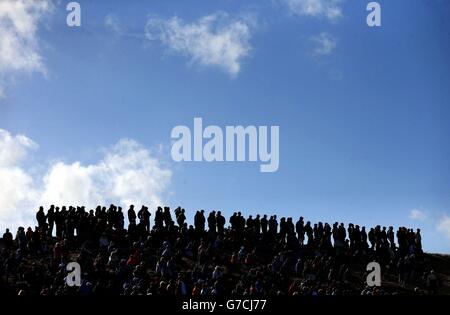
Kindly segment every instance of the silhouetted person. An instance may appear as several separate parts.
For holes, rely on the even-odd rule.
[[[305,226],[305,232],[308,238],[307,245],[310,247],[314,245],[313,233],[314,235],[313,228],[311,226],[310,220],[309,222],[308,220]]]
[[[63,234],[64,224],[64,214],[60,211],[59,207],[56,207],[55,210],[55,216],[54,214],[55,219],[56,231],[56,236],[57,238],[61,238]]]
[[[259,234],[261,230],[261,221],[259,213],[255,218],[253,222],[253,226],[254,230],[256,233],[257,234]]]
[[[38,223],[39,228],[43,228],[46,223],[46,216],[44,212],[44,208],[41,206],[36,214],[36,219]]]
[[[237,214],[235,211],[231,217],[230,217],[229,221],[230,227],[231,225],[232,230],[236,230],[237,228]]]
[[[388,244],[388,240],[386,228],[384,225],[382,229],[380,236],[381,234],[381,241],[383,245],[387,245]]]
[[[180,211],[178,212],[176,217],[178,226],[181,228],[184,224],[186,219],[185,210],[186,209],[180,209]]]
[[[13,236],[9,229],[6,229],[5,233],[3,235],[3,239],[4,245],[6,249],[10,249],[13,245]]]
[[[150,217],[151,215],[146,206],[142,206],[141,210],[139,210],[138,215],[138,217],[143,224],[146,230],[149,231],[150,231]]]
[[[422,243],[421,230],[419,229],[417,229],[415,235],[415,245],[418,251],[421,252],[422,250]]]
[[[268,231],[271,236],[275,236],[277,233],[278,228],[277,217],[276,215],[272,216],[271,216],[269,220],[269,229]]]
[[[129,209],[127,213],[129,222],[130,224],[134,224],[135,226],[136,222],[136,217],[137,219],[136,213],[134,209],[134,205],[130,205]]]
[[[172,221],[171,213],[170,212],[170,208],[168,207],[164,207],[163,217],[164,219],[164,223],[166,227],[169,227],[171,225]]]
[[[217,230],[219,235],[223,235],[224,233],[224,227],[226,222],[225,218],[221,213],[221,211],[218,211],[216,217]]]
[[[194,219],[194,225],[197,232],[201,232],[201,233],[205,231],[205,222],[206,220],[204,214],[204,210],[200,210],[202,211],[197,211],[195,216]]]
[[[164,222],[164,218],[163,209],[161,207],[157,207],[157,209],[155,213],[155,225],[157,229],[162,229],[163,227]]]
[[[51,206],[47,212],[48,228],[48,235],[51,236],[52,236],[55,222],[55,210],[54,205],[51,205]]]
[[[295,233],[295,226],[293,222],[292,217],[288,217],[286,223],[286,229],[288,234]]]
[[[368,237],[365,226],[362,226],[361,231],[361,240],[362,244],[361,245],[363,249],[367,249],[368,247],[368,242],[367,244]]]
[[[369,241],[371,245],[371,249],[374,249],[376,240],[375,236],[375,232],[374,228],[371,228],[368,234]]]
[[[389,242],[391,248],[394,249],[395,249],[395,234],[392,226],[390,226],[387,232],[387,238]]]
[[[207,218],[208,224],[208,228],[209,232],[214,233],[216,233],[216,215],[215,211],[212,211],[208,216],[208,220]]]
[[[249,215],[249,216],[246,221],[246,226],[248,229],[249,230],[253,229],[253,220],[252,215]]]
[[[122,230],[124,227],[124,215],[121,207],[118,207],[118,210],[116,216],[116,225],[117,229]]]
[[[298,221],[297,220],[296,225],[295,227],[298,239],[300,244],[303,245],[304,241],[304,233],[305,235],[304,228],[304,221],[303,217],[300,217]]]
[[[268,222],[267,215],[263,215],[263,217],[261,219],[261,230],[263,234],[267,234],[268,228]]]

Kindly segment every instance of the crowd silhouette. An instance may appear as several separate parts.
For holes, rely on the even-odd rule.
[[[221,211],[212,211],[207,214],[202,210],[196,212],[191,226],[187,222],[185,210],[179,207],[172,212],[169,207],[159,208],[152,214],[145,205],[137,211],[132,204],[124,215],[121,207],[112,205],[108,208],[99,206],[94,210],[86,211],[85,207],[56,207],[52,205],[47,212],[41,206],[36,215],[37,225],[34,229],[19,227],[15,236],[7,229],[3,235],[0,259],[0,290],[6,293],[38,295],[171,295],[194,296],[208,295],[219,296],[260,295],[368,295],[398,294],[411,291],[417,294],[434,294],[438,287],[438,279],[424,258],[420,230],[377,226],[370,228],[353,224],[310,222],[301,217],[296,221],[292,218],[262,215],[244,217],[240,212],[233,213],[227,222]],[[392,286],[370,287],[366,286],[366,265],[373,260],[382,265],[383,281],[396,284]],[[66,264],[73,261],[81,265],[82,280],[80,288],[66,285]],[[125,214],[129,226],[125,229]]]

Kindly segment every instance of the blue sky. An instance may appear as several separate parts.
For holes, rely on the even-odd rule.
[[[174,207],[181,205],[190,213],[199,208],[221,210],[227,214],[237,209],[246,214],[265,213],[292,216],[295,220],[301,215],[310,220],[354,222],[364,225],[402,225],[422,228],[425,250],[450,253],[450,123],[450,60],[450,23],[446,14],[450,8],[449,1],[379,1],[382,9],[382,27],[369,28],[366,23],[366,0],[350,1],[312,0],[324,6],[307,10],[301,4],[304,0],[224,1],[126,1],[79,1],[82,11],[82,27],[69,28],[66,24],[66,1],[61,1],[31,16],[36,28],[28,48],[42,57],[39,66],[10,67],[0,59],[0,82],[4,94],[0,100],[0,128],[7,132],[12,144],[22,134],[37,144],[34,148],[19,141],[18,147],[25,148],[19,162],[0,166],[19,169],[34,182],[19,181],[38,195],[34,200],[44,201],[43,196],[57,196],[50,190],[73,172],[80,176],[95,176],[93,187],[98,182],[105,155],[123,157],[113,146],[126,137],[131,140],[151,163],[137,166],[138,171],[157,160],[157,168],[171,174],[145,173],[156,178],[154,198]],[[170,132],[175,125],[193,125],[193,117],[202,117],[205,125],[280,125],[280,167],[276,173],[259,173],[259,163],[241,163],[173,162],[170,155]],[[207,65],[208,51],[177,49],[177,44],[158,37],[148,40],[148,21],[156,21],[158,30],[171,27],[175,16],[179,33],[199,24],[204,16],[215,16],[223,30],[242,25],[245,29],[231,38],[230,49],[245,49],[239,58],[232,59],[238,70],[220,57]],[[23,221],[30,212],[19,218],[1,217],[6,225]],[[188,45],[201,43],[194,33]],[[22,211],[19,207],[1,206],[9,211]],[[6,22],[0,7],[0,26]],[[329,15],[331,9],[338,9],[338,17]],[[4,175],[0,182],[6,185],[11,181]],[[126,194],[119,193],[120,200],[128,200]],[[67,189],[78,189],[75,183]]]

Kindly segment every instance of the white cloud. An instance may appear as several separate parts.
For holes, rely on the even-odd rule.
[[[107,14],[104,20],[104,22],[106,27],[115,33],[119,35],[123,33],[123,31],[118,18],[117,16],[112,14]]]
[[[410,219],[421,221],[424,221],[427,217],[427,216],[424,210],[416,209],[412,209],[410,212]]]
[[[450,239],[450,216],[446,215],[443,215],[437,224],[437,230],[443,234],[448,238]]]
[[[326,18],[331,21],[335,21],[342,17],[342,10],[340,6],[341,0],[281,0],[288,8],[291,13],[295,15],[304,16],[308,16],[322,18]]]
[[[227,13],[218,13],[205,16],[194,22],[188,23],[177,17],[167,19],[163,19],[156,17],[150,17],[147,22],[145,33],[147,39],[159,41],[171,51],[189,57],[192,61],[205,66],[217,66],[232,75],[236,75],[240,72],[242,59],[248,56],[251,49],[249,41],[251,36],[251,29],[254,24],[253,20],[242,18],[231,18]]]
[[[17,165],[24,157],[29,149],[34,149],[38,147],[37,144],[27,137],[23,135],[14,136],[5,130],[0,129],[0,167],[5,167]]]
[[[38,26],[44,16],[53,8],[50,0],[0,0],[0,96],[4,95],[4,88],[1,84],[5,82],[8,77],[13,75],[17,72],[38,72],[45,73],[45,67],[39,49]]]
[[[96,163],[85,165],[78,161],[70,164],[59,162],[53,163],[44,174],[35,179],[31,176],[30,172],[21,165],[21,160],[26,157],[29,150],[37,148],[32,140],[24,136],[12,136],[9,132],[0,129],[0,227],[26,225],[33,224],[35,211],[40,204],[47,207],[51,204],[62,205],[85,205],[91,209],[99,204],[105,204],[114,203],[126,206],[132,203],[137,205],[142,204],[153,206],[161,205],[163,196],[171,181],[171,171],[162,167],[158,159],[154,158],[149,150],[132,139],[122,139],[116,144],[104,151],[104,156]],[[8,151],[12,154],[5,155]]]
[[[318,35],[311,38],[315,45],[314,52],[317,55],[325,56],[333,53],[335,49],[338,41],[329,34],[324,32]]]
[[[409,218],[413,220],[420,221],[427,224],[430,227],[434,229],[441,235],[450,239],[450,216],[445,213],[439,213],[435,211],[419,209],[415,208],[410,211]]]
[[[134,140],[128,139],[123,139],[107,151],[103,159],[97,163],[84,166],[79,162],[68,164],[61,162],[54,164],[45,176],[44,181],[43,203],[53,202],[59,204],[79,204],[92,206],[108,202],[120,202],[121,204],[142,203],[161,205],[161,196],[170,181],[171,171],[161,168],[159,161],[151,156],[149,151]]]
[[[20,210],[29,210],[29,206],[38,199],[38,193],[35,187],[32,177],[24,170],[20,166],[28,151],[37,148],[37,145],[30,139],[23,135],[12,136],[9,132],[0,129],[0,222],[24,222],[32,224],[31,218],[25,214]]]

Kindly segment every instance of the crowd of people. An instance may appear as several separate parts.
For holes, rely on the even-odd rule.
[[[346,228],[343,223],[311,223],[300,216],[296,222],[293,218],[261,215],[244,217],[240,212],[233,213],[228,221],[220,211],[211,211],[208,215],[204,210],[196,211],[192,225],[188,225],[185,210],[179,207],[172,212],[169,207],[159,208],[152,214],[145,205],[137,211],[132,204],[125,214],[121,208],[114,205],[86,211],[85,207],[56,207],[52,205],[46,213],[41,206],[36,215],[37,225],[34,229],[19,227],[14,237],[8,228],[3,235],[0,257],[0,291],[13,294],[50,295],[173,295],[191,296],[212,295],[226,296],[251,295],[366,295],[400,294],[403,290],[417,294],[434,294],[439,284],[435,272],[428,266],[424,257],[420,230],[376,226],[370,229],[350,223]],[[396,284],[391,286],[371,287],[366,286],[366,264],[376,260],[382,267],[383,282]],[[70,262],[78,262],[81,268],[81,286],[68,286],[66,265]],[[129,224],[125,229],[125,215]]]

